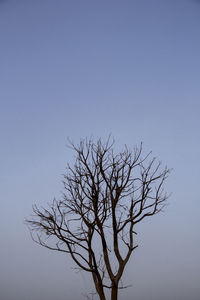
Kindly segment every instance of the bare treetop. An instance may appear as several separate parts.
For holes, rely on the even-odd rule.
[[[115,154],[114,147],[114,141],[109,138],[104,144],[100,138],[96,143],[91,139],[82,140],[78,146],[71,142],[69,143],[76,155],[74,166],[68,165],[64,177],[64,191],[62,200],[54,200],[51,206],[46,209],[40,209],[36,206],[33,207],[34,217],[27,221],[34,240],[41,245],[53,250],[69,253],[76,264],[81,269],[90,272],[92,275],[97,294],[101,300],[106,299],[105,289],[111,289],[111,300],[117,300],[118,288],[123,288],[120,283],[124,269],[132,253],[139,246],[135,243],[136,225],[145,218],[156,214],[162,210],[166,202],[167,196],[163,189],[163,184],[169,173],[168,167],[161,170],[161,163],[151,157],[151,153],[143,157],[142,144],[131,152],[126,146],[120,153]]]

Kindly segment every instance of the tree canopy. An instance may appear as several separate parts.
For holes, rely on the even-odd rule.
[[[34,216],[26,221],[29,227],[33,239],[42,246],[54,250],[70,254],[78,268],[87,272],[91,273],[97,294],[101,300],[106,300],[105,288],[111,290],[111,300],[118,300],[118,290],[125,287],[121,282],[124,270],[133,252],[138,246],[135,239],[137,224],[141,222],[144,218],[152,216],[160,212],[166,204],[167,195],[164,191],[164,183],[170,171],[167,167],[161,169],[161,163],[149,153],[144,156],[142,144],[131,151],[126,145],[123,150],[116,154],[114,150],[114,141],[110,137],[105,143],[100,139],[96,142],[92,139],[81,140],[79,144],[70,143],[71,148],[75,152],[76,158],[73,165],[68,164],[63,182],[64,186],[63,198],[59,200],[54,199],[51,205],[45,208],[33,207]]]

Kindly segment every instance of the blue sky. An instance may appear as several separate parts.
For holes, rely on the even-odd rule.
[[[125,143],[131,147],[143,141],[145,151],[153,150],[153,154],[174,170],[169,179],[167,188],[172,194],[165,212],[143,224],[139,230],[141,241],[139,249],[133,258],[124,277],[124,281],[134,285],[121,294],[123,299],[132,300],[134,294],[136,300],[156,299],[197,300],[200,295],[200,267],[199,203],[200,102],[200,1],[194,0],[126,0],[122,1],[56,0],[1,0],[0,5],[0,135],[1,139],[0,156],[0,192],[1,210],[0,214],[1,238],[0,264],[1,268],[0,285],[2,300],[81,299],[82,295],[92,284],[90,278],[83,274],[77,274],[71,270],[72,264],[70,258],[51,252],[36,245],[32,242],[23,221],[31,212],[31,205],[35,203],[42,205],[61,195],[62,187],[61,180],[66,164],[72,160],[73,154],[66,146],[68,136],[76,142],[81,138],[90,136],[106,138],[110,132],[115,138],[117,147],[122,147]]]

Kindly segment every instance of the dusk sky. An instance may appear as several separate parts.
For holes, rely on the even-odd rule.
[[[41,247],[32,241],[24,221],[32,212],[32,203],[43,207],[55,197],[60,198],[63,190],[62,177],[66,165],[73,160],[73,152],[66,146],[68,137],[78,143],[81,138],[90,137],[106,139],[110,133],[115,137],[117,150],[126,144],[131,148],[143,141],[145,152],[151,151],[165,165],[173,169],[165,189],[171,194],[165,212],[151,218],[138,226],[140,244],[133,256],[123,278],[125,284],[133,286],[120,292],[119,300],[200,300],[200,182],[200,1],[196,0],[31,0],[0,0],[0,204],[0,300],[69,300],[86,299],[83,295],[93,290],[93,284],[89,275],[83,272],[78,273],[73,270],[74,265],[70,257]]]

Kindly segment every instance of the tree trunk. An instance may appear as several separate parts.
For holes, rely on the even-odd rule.
[[[99,296],[100,300],[106,300],[105,293],[104,295],[104,290],[101,278],[98,272],[97,274],[93,272],[92,274],[93,280],[97,293]]]
[[[100,300],[106,300],[105,295],[103,293],[99,292],[98,293]]]
[[[99,283],[95,284],[96,290],[99,296],[100,300],[106,300],[106,299],[103,288],[102,284],[98,285],[98,284]]]
[[[118,286],[113,286],[111,292],[111,300],[117,300],[118,298]]]

